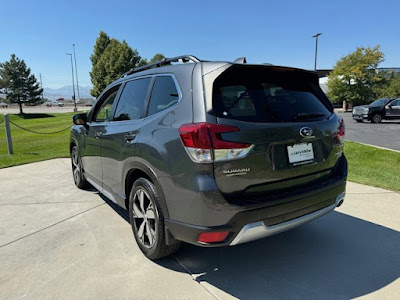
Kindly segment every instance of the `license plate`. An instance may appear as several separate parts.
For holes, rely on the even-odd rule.
[[[300,165],[309,163],[313,162],[314,158],[313,148],[312,143],[298,143],[300,144],[295,144],[292,146],[287,146],[287,147],[289,162],[294,165]]]

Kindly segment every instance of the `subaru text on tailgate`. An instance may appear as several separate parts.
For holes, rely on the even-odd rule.
[[[345,130],[343,120],[334,113],[332,105],[319,86],[316,73],[288,67],[246,64],[244,58],[232,62],[219,62],[201,61],[195,57],[187,55],[164,60],[128,72],[108,86],[88,114],[75,115],[70,144],[74,182],[81,189],[90,184],[112,201],[128,210],[134,236],[141,250],[149,259],[157,259],[171,254],[177,250],[181,242],[207,247],[235,245],[251,241],[287,230],[327,214],[343,202],[347,175],[347,161],[343,152]]]

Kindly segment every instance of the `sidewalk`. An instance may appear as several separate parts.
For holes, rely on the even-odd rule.
[[[261,240],[233,247],[217,248],[203,248],[186,245],[175,255],[155,263],[148,260],[142,255],[135,242],[125,213],[99,196],[97,192],[78,190],[73,184],[69,159],[57,159],[0,170],[0,284],[0,299],[26,298],[31,299],[216,299],[315,298],[396,298],[400,292],[400,193],[348,182],[345,203],[331,214],[293,230]]]

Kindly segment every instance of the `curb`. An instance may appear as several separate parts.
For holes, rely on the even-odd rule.
[[[373,147],[384,150],[386,150],[394,152],[400,153],[400,151],[398,150],[396,150],[384,147],[374,145],[370,144],[368,144],[360,142],[349,140],[349,141],[363,145]]]

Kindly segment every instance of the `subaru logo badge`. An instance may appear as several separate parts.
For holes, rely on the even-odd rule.
[[[303,137],[309,137],[311,136],[313,132],[311,128],[307,127],[304,127],[300,129],[300,135]]]

